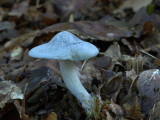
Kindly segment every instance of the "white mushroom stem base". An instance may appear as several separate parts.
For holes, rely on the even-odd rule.
[[[80,101],[82,105],[88,112],[94,109],[95,105],[94,100],[92,97],[86,90],[83,86],[77,74],[76,67],[73,61],[67,60],[63,60],[59,61],[59,62],[61,74],[63,78],[64,82],[66,86],[73,95]]]

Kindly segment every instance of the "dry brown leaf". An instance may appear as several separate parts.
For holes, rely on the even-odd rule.
[[[108,106],[111,111],[118,117],[123,117],[123,113],[124,115],[122,108],[117,104],[112,101],[111,100],[111,104],[108,105],[110,106]]]
[[[17,32],[15,29],[15,23],[13,22],[3,21],[5,22],[0,22],[0,42],[5,42],[6,39],[11,39],[16,36],[16,32]]]
[[[86,0],[88,1],[84,0],[79,1],[75,0],[65,0],[67,1],[61,0],[54,0],[53,2],[58,10],[56,11],[59,12],[63,17],[66,16],[71,13],[78,11],[80,9],[84,9],[89,7],[93,5],[96,1],[97,0]]]
[[[123,12],[124,9],[128,8],[132,8],[134,12],[138,11],[140,8],[145,7],[151,3],[153,1],[151,0],[128,0],[124,2],[123,3],[118,9],[119,10],[115,10],[118,11]]]
[[[0,22],[0,31],[12,29],[16,28],[15,27],[15,23],[13,22],[3,21],[5,22]]]
[[[148,15],[146,11],[146,8],[140,8],[142,9],[138,10],[131,20],[129,22],[129,26],[132,27],[133,30],[133,27],[136,34],[134,36],[138,38],[139,37],[140,37],[142,33],[152,32],[152,28],[154,28],[159,29],[160,25],[160,17],[156,14]]]
[[[150,58],[157,59],[160,57],[160,38],[159,40],[160,36],[160,33],[155,31],[153,32],[151,33],[153,34],[147,35],[143,41],[141,41],[141,46],[142,44],[143,48],[146,48],[143,50],[147,56],[148,53],[148,56],[150,56]],[[157,54],[152,54],[152,53],[156,53]]]
[[[114,120],[110,113],[105,109],[104,109],[101,114],[102,118],[102,120]]]
[[[153,29],[153,25],[152,21],[148,21],[144,23],[142,30],[142,34],[147,34],[152,33]]]
[[[93,78],[100,79],[101,79],[101,74],[99,70],[95,68],[97,67],[94,66],[94,61],[95,63],[94,59],[89,59],[86,63],[82,71],[82,75],[83,75],[87,76],[83,78],[87,78],[87,79],[90,83]],[[83,79],[80,80],[84,81],[85,80],[86,82],[86,79],[81,80]]]
[[[24,88],[24,84],[25,86],[27,82],[28,85],[26,89],[26,93],[25,93],[26,95],[30,94],[36,90],[39,86],[41,86],[42,83],[49,81],[50,75],[50,68],[46,67],[47,66],[43,66],[41,67],[40,67],[31,71],[29,72],[31,72],[30,76],[27,77],[29,78],[27,78],[20,83],[22,88]],[[46,88],[47,90],[47,87]]]
[[[132,34],[132,32],[128,30],[126,30],[122,28],[114,26],[108,24],[104,21],[79,21],[81,22],[64,23],[55,24],[48,27],[42,30],[36,38],[35,42],[42,40],[48,40],[52,38],[53,37],[55,33],[62,31],[68,31],[73,33],[82,39],[98,40],[107,41],[112,41],[119,40],[119,38],[126,37],[130,37]]]
[[[47,1],[49,2],[46,2],[44,7],[46,8],[46,12],[43,14],[42,15],[42,23],[48,26],[55,23],[58,17],[55,13],[54,9],[53,8],[53,4],[52,6],[51,1]]]
[[[10,100],[19,99],[23,99],[24,96],[23,95],[20,88],[16,86],[13,82],[9,81],[0,81],[0,108],[3,108],[5,106],[5,102],[6,103]]]
[[[107,97],[107,95],[111,97],[111,99],[112,97],[115,102],[120,91],[122,83],[122,76],[117,74],[115,74],[115,73],[110,71],[111,72],[110,74],[112,75],[107,75],[108,73],[106,75],[105,72],[109,72],[109,71],[104,71],[104,73],[101,75],[105,75],[103,76],[102,76],[104,80],[109,80],[104,82],[108,83],[102,87],[101,90],[101,95],[103,99],[106,99]],[[106,77],[109,76],[109,78]]]
[[[18,2],[17,4],[15,3],[13,8],[11,12],[9,14],[10,16],[14,16],[21,17],[27,10],[29,6],[29,2],[28,1],[24,1],[19,4]]]
[[[128,47],[131,52],[134,52],[135,48],[129,41],[124,38],[120,40],[122,41],[121,42]]]
[[[104,106],[102,106],[102,110],[101,114],[102,120],[113,120],[118,118],[119,119],[124,119],[123,115],[124,117],[124,114],[122,108],[117,104],[115,104],[111,99],[111,103],[107,105],[104,104]]]
[[[114,71],[108,70],[106,70],[102,69],[101,72],[103,81],[106,82],[107,82],[117,76],[117,75]]]
[[[34,36],[40,31],[38,30],[34,31],[32,31],[28,33],[22,35],[15,38],[10,41],[9,41],[6,43],[5,43],[4,47],[0,48],[0,52],[2,52],[13,48],[17,46],[19,46],[28,40],[30,44],[31,42],[30,41],[32,41]]]
[[[57,115],[55,112],[50,112],[52,113],[49,113],[46,119],[47,120],[58,120]]]
[[[100,69],[108,69],[108,68],[110,65],[112,59],[110,57],[106,56],[103,56],[101,57],[94,61],[96,62],[94,63],[97,68]]]
[[[159,65],[160,67],[160,58],[159,58],[154,61],[154,65],[158,67]]]
[[[144,61],[144,57],[141,56],[143,55],[140,55],[133,57],[126,55],[122,55],[121,59],[125,64],[125,66],[127,71],[134,69],[136,72],[136,74],[139,74],[143,69]]]
[[[107,56],[112,58],[112,60],[109,65],[108,68],[108,70],[113,70],[116,64],[117,65],[121,66],[123,65],[119,62],[118,61],[121,57],[121,52],[119,44],[116,42],[113,43],[113,44],[109,46],[109,48],[105,51],[104,56]]]
[[[152,120],[157,120],[155,119],[159,120],[160,118],[160,99],[157,103],[156,102],[150,112],[150,116],[149,119]]]
[[[22,58],[23,52],[23,48],[19,46],[18,46],[11,51],[11,60],[20,60]]]
[[[136,100],[133,106],[132,106],[129,104],[128,103],[124,104],[124,108],[125,108],[127,114],[126,118],[128,119],[139,120],[143,120],[143,116],[145,116],[141,113],[141,109],[138,101],[138,98],[136,98]]]
[[[112,59],[112,60],[116,61],[121,58],[121,52],[119,44],[116,42],[115,42],[110,46],[109,47],[106,51],[104,55],[105,56],[111,57]]]
[[[137,76],[136,71],[133,69],[129,70],[131,71],[126,71],[126,77],[128,77],[132,79],[133,78],[135,77],[133,76]]]

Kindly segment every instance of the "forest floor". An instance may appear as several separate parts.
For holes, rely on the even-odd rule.
[[[160,46],[160,1],[156,0],[69,0],[0,0],[0,120],[87,120],[85,119],[99,120],[160,120]],[[79,77],[86,89],[94,98],[98,107],[95,110],[97,116],[88,116],[80,103],[67,89],[62,79],[57,60],[39,59],[33,58],[28,55],[28,51],[32,48],[36,46],[47,42],[59,32],[68,31],[72,33],[82,40],[92,43],[100,50],[98,55],[86,61],[81,61],[75,62]]]

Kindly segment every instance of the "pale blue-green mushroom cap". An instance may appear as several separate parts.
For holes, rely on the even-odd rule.
[[[92,44],[91,43],[80,40],[80,39],[71,33],[66,31],[62,31],[55,35],[49,42],[38,46],[33,48],[29,51],[29,56],[36,58],[51,59],[63,60],[67,60],[78,61],[88,59],[95,56],[99,53],[99,50]]]

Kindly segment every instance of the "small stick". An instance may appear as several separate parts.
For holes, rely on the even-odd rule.
[[[74,15],[72,13],[69,17],[69,22],[74,22]]]
[[[85,60],[82,65],[81,67],[81,71],[83,69],[87,61],[88,60]]]
[[[149,53],[142,50],[138,50],[141,52],[153,58],[154,59],[158,59],[156,57],[150,54]]]

